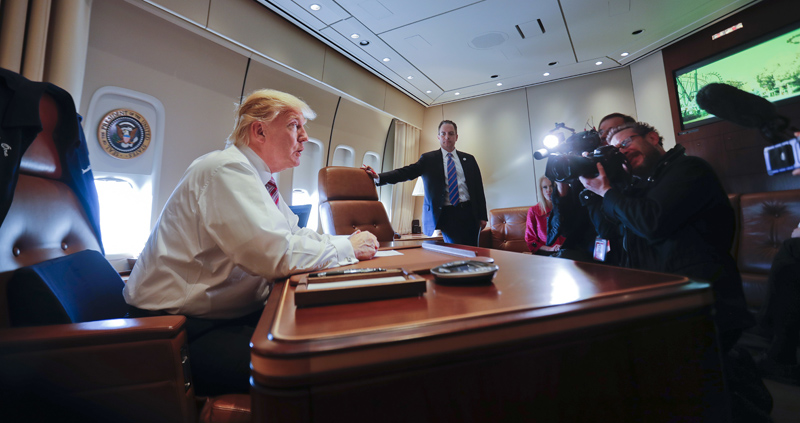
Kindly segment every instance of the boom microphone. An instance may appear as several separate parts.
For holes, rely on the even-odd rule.
[[[788,119],[779,115],[774,104],[763,98],[726,84],[718,83],[711,83],[699,90],[696,96],[696,103],[705,111],[718,117],[745,127],[758,128],[767,139],[774,143],[791,138],[785,131],[788,126]]]

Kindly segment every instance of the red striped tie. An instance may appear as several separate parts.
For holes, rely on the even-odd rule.
[[[266,187],[276,205],[278,205],[279,200],[279,196],[277,186],[274,177],[270,179],[266,185]]]

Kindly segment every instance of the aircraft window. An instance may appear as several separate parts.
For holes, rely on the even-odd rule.
[[[312,205],[307,225],[308,229],[317,230],[318,226],[318,174],[323,165],[323,149],[321,141],[311,139],[304,144],[304,150],[301,156],[300,163],[293,171],[292,175],[292,191],[291,206],[306,204]]]
[[[142,189],[138,188],[132,181],[117,177],[100,177],[95,179],[100,208],[100,222],[102,237],[106,255],[138,256],[145,244],[149,235],[149,229],[152,200],[149,195],[145,195]]]
[[[340,166],[353,167],[355,162],[354,159],[354,149],[351,147],[339,145],[335,149],[331,166]]]
[[[365,153],[362,163],[371,167],[376,170],[380,171],[381,167],[380,166],[380,158],[378,153],[373,152],[369,151]]]
[[[294,189],[292,192],[291,208],[299,217],[298,225],[301,227],[307,227],[312,221],[316,224],[318,213],[316,207],[312,205],[318,202],[313,200],[306,190],[300,189]],[[312,229],[316,230],[316,227]]]

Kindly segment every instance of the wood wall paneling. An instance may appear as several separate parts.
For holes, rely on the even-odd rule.
[[[686,148],[686,155],[702,157],[709,163],[718,175],[726,173],[727,159],[724,154],[725,150],[721,148],[722,142],[720,136],[716,135],[715,136],[700,138],[689,141],[685,141],[682,145]],[[722,155],[719,154],[721,151]]]

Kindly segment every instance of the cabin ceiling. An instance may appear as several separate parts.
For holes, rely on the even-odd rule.
[[[256,0],[426,106],[441,104],[623,67],[741,9],[756,4],[757,0],[416,0]]]

